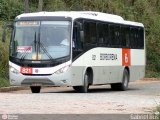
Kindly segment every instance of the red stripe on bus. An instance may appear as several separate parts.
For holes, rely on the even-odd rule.
[[[122,48],[122,65],[125,66],[130,66],[131,64],[131,58],[130,49],[126,48]]]

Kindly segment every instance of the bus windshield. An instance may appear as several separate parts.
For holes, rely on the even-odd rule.
[[[14,32],[13,38],[11,42],[11,49],[10,47],[11,56],[19,59],[36,60],[45,60],[62,58],[70,55],[70,38],[71,22],[67,21],[19,21],[15,23],[15,28],[13,34]]]

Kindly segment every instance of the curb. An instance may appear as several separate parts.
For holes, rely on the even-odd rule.
[[[141,80],[146,81],[160,81],[160,78],[144,78]]]
[[[14,86],[10,87],[4,87],[0,88],[0,92],[8,92],[13,91],[24,90],[28,90],[30,88],[28,87],[23,87],[17,86]]]

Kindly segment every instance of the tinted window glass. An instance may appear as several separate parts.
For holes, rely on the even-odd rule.
[[[122,46],[125,47],[129,47],[130,45],[130,41],[129,43],[130,39],[129,37],[130,35],[130,28],[126,26],[123,26],[122,29]]]
[[[84,32],[85,38],[85,43],[96,44],[97,40],[96,33],[96,23],[94,22],[85,22],[84,24],[84,28],[85,34]]]
[[[139,31],[139,44],[140,48],[144,48],[144,32],[143,28],[140,28]]]
[[[97,26],[98,30],[97,34],[98,32],[97,36],[98,34],[98,42],[100,46],[108,46],[109,44],[109,31],[108,24],[102,23],[98,23]]]

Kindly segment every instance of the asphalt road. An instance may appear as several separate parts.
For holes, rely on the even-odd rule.
[[[129,90],[125,91],[113,91],[111,90],[109,85],[97,86],[92,86],[89,91],[89,93],[77,93],[70,87],[55,87],[43,88],[40,94],[33,94],[28,90],[13,91],[8,93],[0,93],[0,114],[73,114],[86,114],[84,115],[91,114],[109,114],[113,117],[116,117],[111,114],[127,114],[129,115],[136,114],[152,114],[156,106],[160,105],[160,81],[137,81],[129,84]]]

